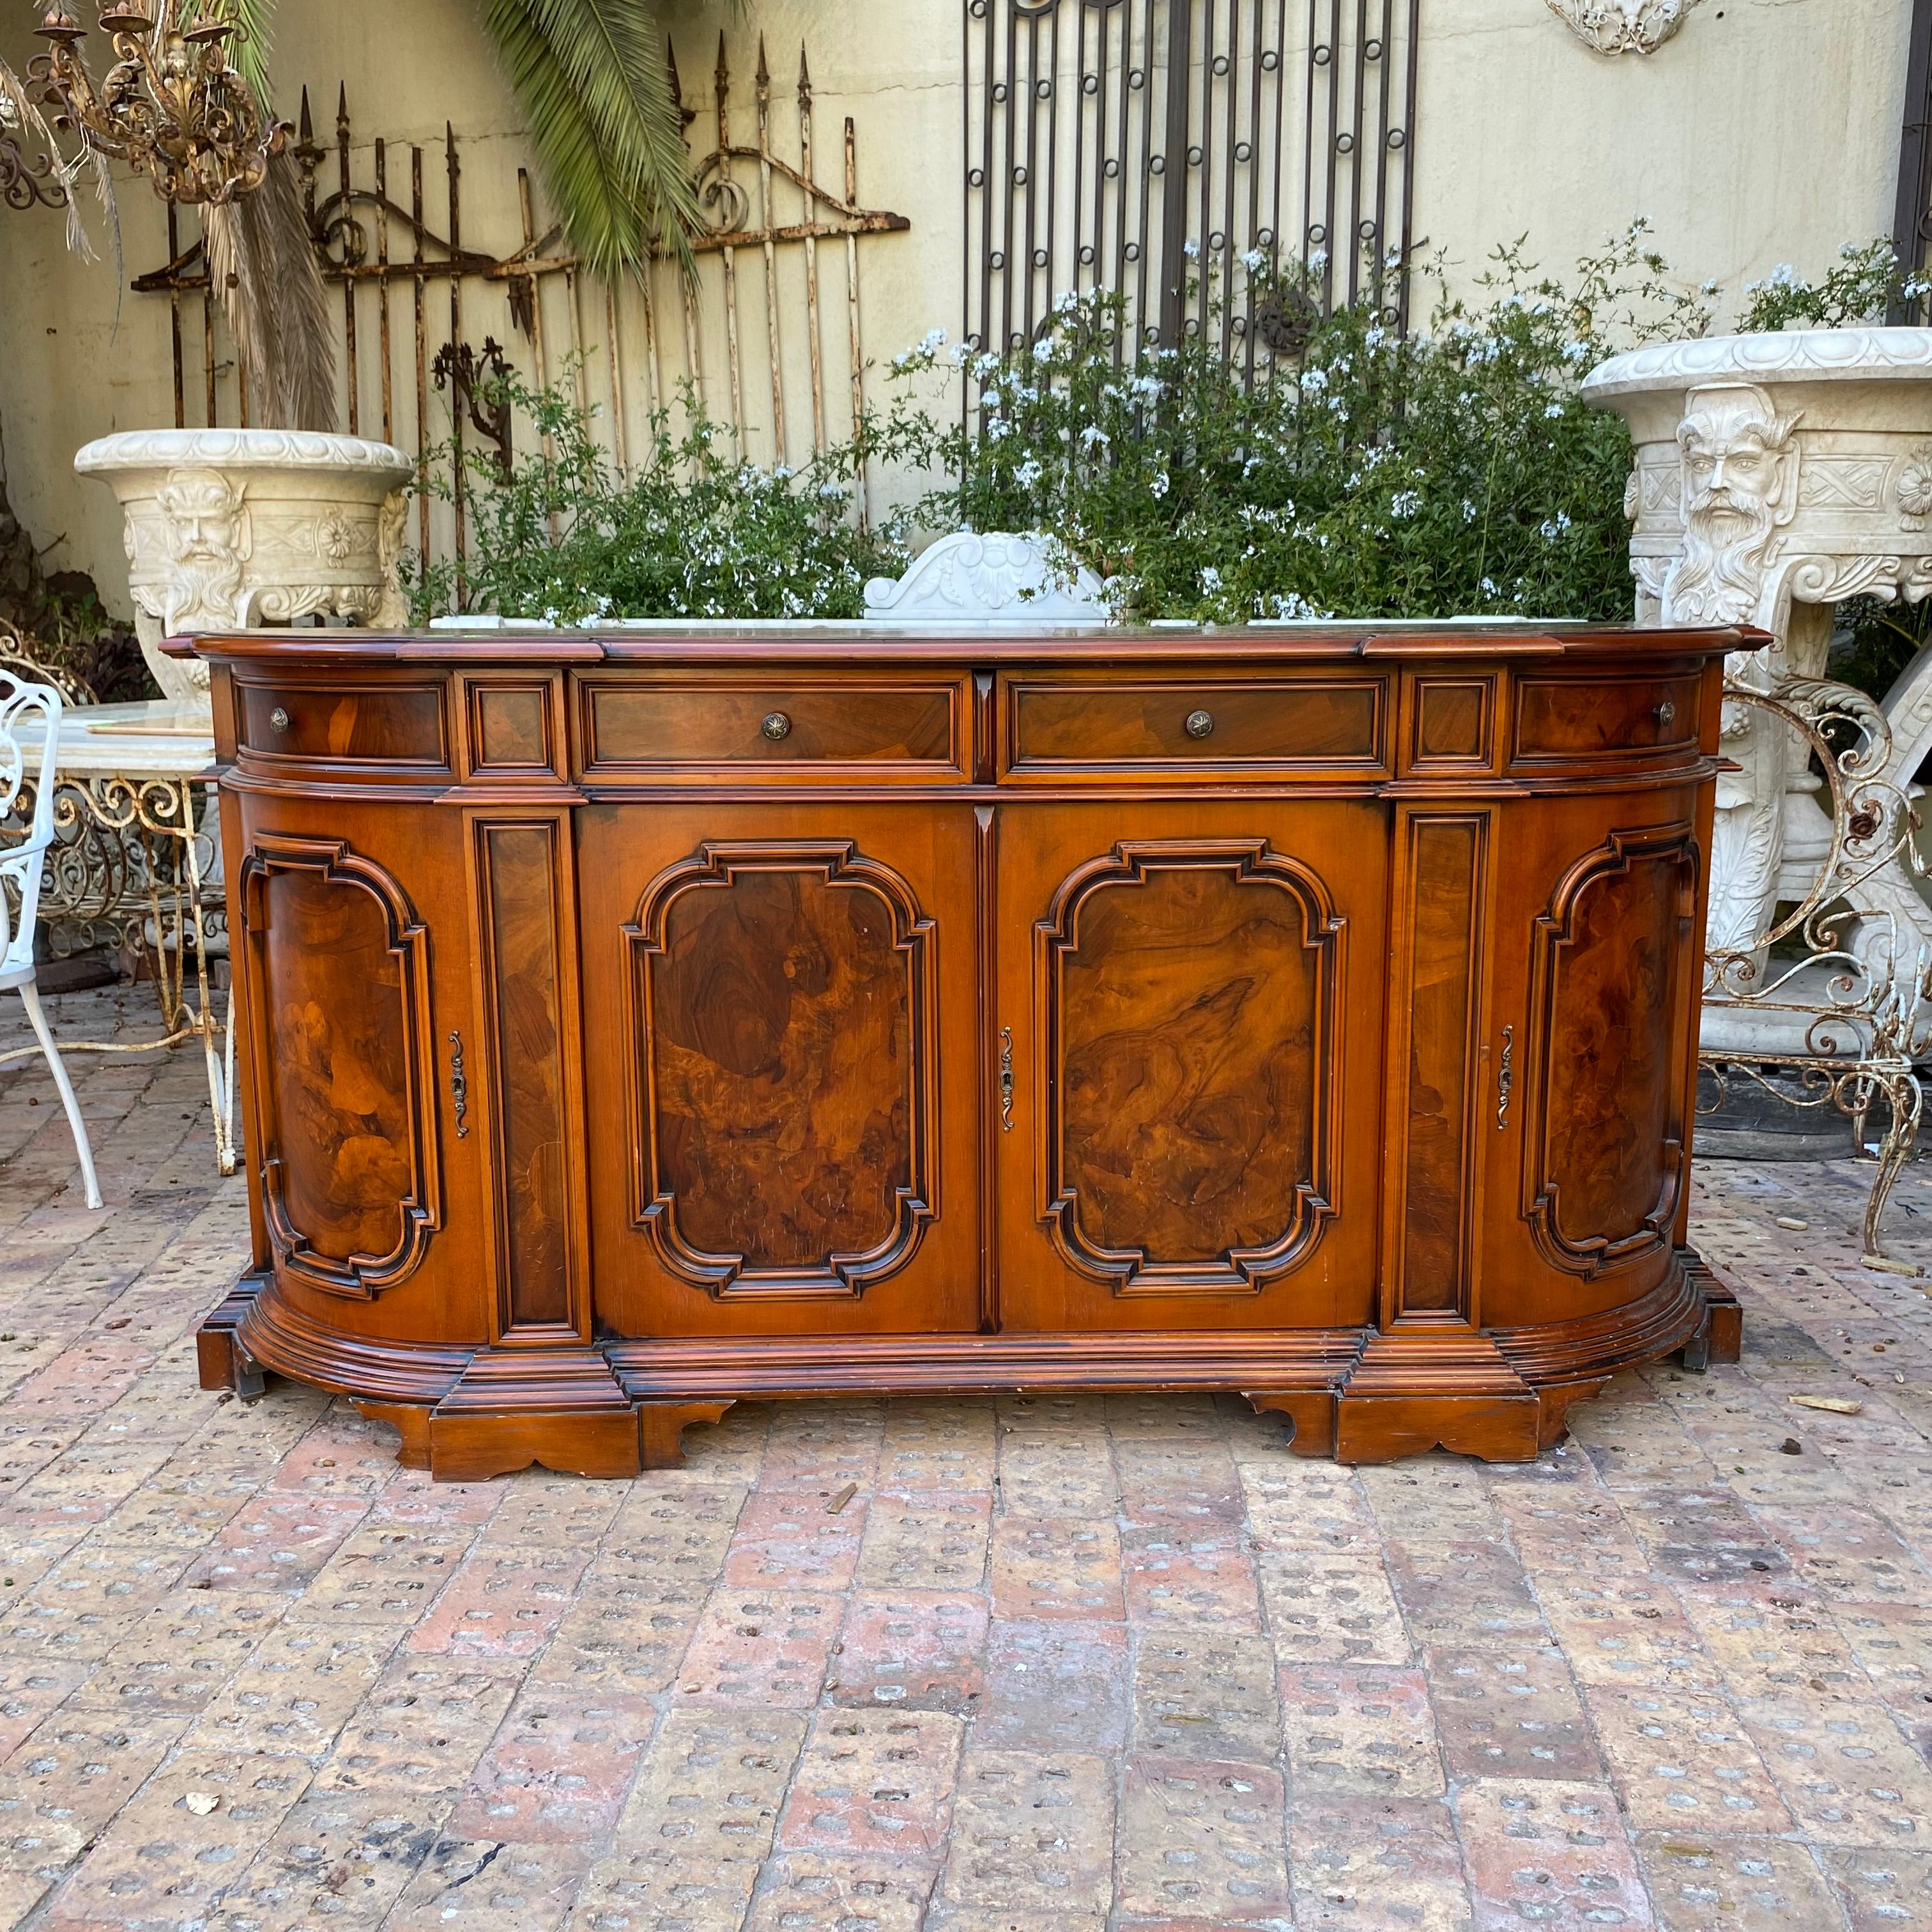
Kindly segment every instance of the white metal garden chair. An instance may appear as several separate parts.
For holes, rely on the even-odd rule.
[[[58,690],[0,670],[0,817],[12,809],[27,778],[30,752],[20,742],[19,727],[39,718],[40,744],[30,831],[23,842],[0,848],[0,885],[11,885],[17,895],[16,908],[10,908],[8,894],[0,890],[0,991],[17,990],[61,1096],[74,1138],[88,1208],[103,1205],[87,1131],[71,1082],[46,1022],[38,997],[34,956],[39,902],[46,852],[53,842],[57,754],[62,701]]]

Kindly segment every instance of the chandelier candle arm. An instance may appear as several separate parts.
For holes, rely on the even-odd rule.
[[[52,0],[36,32],[49,49],[31,62],[27,72],[59,127],[76,133],[86,148],[146,173],[160,196],[172,203],[222,206],[257,188],[289,139],[290,127],[270,116],[230,61],[230,47],[247,34],[245,26],[223,16],[223,0],[206,0],[206,10],[187,20],[179,0],[157,0],[152,16],[134,0],[111,0],[99,13],[98,28],[108,36],[115,61],[97,86],[81,51],[87,32],[62,0]]]

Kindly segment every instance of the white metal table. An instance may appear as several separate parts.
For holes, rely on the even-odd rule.
[[[58,842],[49,855],[40,914],[47,929],[90,945],[106,930],[151,966],[161,1016],[158,1036],[131,1044],[61,1040],[63,1052],[143,1052],[200,1038],[206,1059],[218,1162],[223,1174],[236,1171],[232,1113],[233,1046],[225,1012],[217,1016],[208,958],[226,940],[215,787],[208,774],[214,756],[212,728],[206,700],[187,704],[159,701],[69,708],[59,726],[55,816]],[[38,752],[38,735],[22,729],[23,748]],[[29,814],[34,804],[29,790],[20,809]]]

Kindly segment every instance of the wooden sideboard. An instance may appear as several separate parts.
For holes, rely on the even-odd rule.
[[[1009,636],[850,629],[389,635],[317,629],[200,639],[212,670],[254,1264],[200,1331],[204,1381],[252,1390],[272,1370],[341,1392],[400,1430],[404,1460],[469,1479],[529,1464],[614,1476],[676,1460],[682,1428],[740,1400],[850,1391],[1230,1390],[1291,1419],[1297,1450],[1376,1461],[1439,1444],[1492,1459],[1529,1459],[1618,1366],[1664,1356],[1735,1358],[1738,1310],[1685,1244],[1700,955],[1724,652],[1756,640],[1736,632],[1455,626]]]

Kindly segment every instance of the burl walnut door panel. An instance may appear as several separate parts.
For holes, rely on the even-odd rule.
[[[316,1328],[394,1341],[482,1342],[489,1330],[478,1228],[489,1212],[481,1143],[454,1103],[449,1057],[475,1038],[459,816],[429,804],[298,800],[242,794],[224,818],[237,995],[237,1048],[243,1132],[280,1300]]]
[[[607,1046],[587,1066],[596,1316],[604,1330],[630,1336],[973,1330],[979,1325],[973,813],[920,806],[706,805],[589,807],[578,815],[583,967],[589,1037]]]
[[[1332,1326],[1370,1318],[1375,1261],[1388,808],[1372,802],[1331,801],[1002,807],[998,830],[998,1027],[1013,1077],[997,1139],[999,1319],[1004,1330]]]
[[[1696,1033],[1696,899],[1702,850],[1696,793],[1543,801],[1537,812],[1502,812],[1496,1022],[1498,1058],[1507,1026],[1511,1066],[1507,1096],[1492,1095],[1486,1186],[1500,1210],[1486,1215],[1480,1317],[1486,1327],[1550,1321],[1553,1308],[1581,1316],[1639,1300],[1668,1274],[1686,1202]]]

